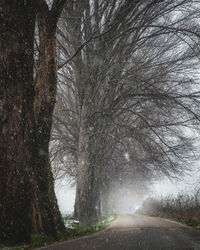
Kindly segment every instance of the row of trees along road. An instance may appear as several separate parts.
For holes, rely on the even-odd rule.
[[[57,106],[55,110],[54,129],[52,135],[52,145],[58,144],[52,155],[55,161],[58,155],[67,156],[68,165],[67,171],[74,175],[77,185],[75,212],[79,219],[88,224],[95,222],[101,215],[100,204],[102,191],[109,186],[112,173],[116,173],[113,178],[118,180],[124,161],[124,154],[128,152],[130,157],[126,163],[129,170],[147,177],[153,175],[156,170],[167,175],[181,173],[191,156],[192,142],[185,133],[184,128],[199,128],[199,88],[197,75],[199,48],[199,16],[198,1],[178,0],[118,0],[89,0],[77,1],[55,0],[51,1],[39,0],[14,1],[4,0],[0,2],[0,32],[1,36],[0,49],[0,94],[1,98],[0,107],[1,126],[0,133],[0,242],[11,244],[30,240],[30,235],[42,233],[56,237],[58,231],[64,231],[64,227],[58,208],[55,196],[48,149],[49,145],[53,112],[56,99],[57,68],[59,68],[59,85]],[[57,66],[57,50],[59,57]],[[56,37],[58,47],[56,52]],[[57,153],[58,148],[63,149]]]
[[[193,142],[192,138],[187,135],[187,128],[198,128],[199,116],[199,92],[198,77],[199,63],[198,59],[199,51],[198,19],[199,13],[197,2],[181,1],[85,1],[73,3],[73,7],[64,9],[62,17],[59,23],[57,35],[59,56],[59,82],[58,95],[52,137],[52,159],[55,165],[54,172],[62,177],[65,173],[74,177],[77,189],[76,193],[75,212],[76,217],[88,224],[95,222],[101,215],[100,202],[113,179],[118,180],[124,171],[136,179],[139,173],[142,179],[146,176],[146,181],[159,172],[169,176],[177,176],[188,169],[188,163],[194,155]],[[128,151],[130,160],[125,161],[124,156]],[[129,165],[129,171],[124,165]]]

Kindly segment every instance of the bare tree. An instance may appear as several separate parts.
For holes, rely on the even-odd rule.
[[[65,76],[60,78],[69,86],[74,104],[63,103],[67,115],[75,112],[76,129],[73,131],[73,122],[66,121],[66,137],[75,147],[77,193],[75,211],[79,218],[88,224],[98,220],[100,213],[99,205],[101,185],[103,178],[103,170],[110,167],[117,157],[122,160],[129,144],[129,153],[139,172],[139,167],[148,173],[148,169],[169,175],[180,174],[186,166],[193,150],[192,141],[185,133],[185,128],[198,128],[199,118],[199,90],[197,72],[199,66],[197,58],[199,54],[198,41],[198,10],[195,1],[178,0],[174,1],[102,1],[84,1],[80,3],[76,1],[71,3],[70,12],[64,10],[58,31],[58,41],[60,53],[60,68]],[[132,156],[131,143],[136,146],[141,154]],[[61,121],[62,127],[65,121],[62,117]],[[79,128],[79,132],[77,136],[77,128]]]

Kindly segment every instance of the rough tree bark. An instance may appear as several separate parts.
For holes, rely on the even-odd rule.
[[[24,1],[14,1],[11,5],[11,1],[3,1],[1,4],[1,36],[0,51],[1,55],[0,60],[0,80],[1,98],[0,111],[1,115],[0,140],[0,226],[0,241],[14,244],[21,241],[28,241],[32,232],[40,232],[42,229],[42,225],[40,205],[40,196],[34,171],[34,155],[36,146],[35,137],[35,128],[33,111],[34,93],[33,70],[33,48],[35,21],[35,7],[30,0],[25,6]]]
[[[0,242],[7,244],[15,244],[20,242],[29,241],[31,234],[39,234],[43,233],[56,237],[58,230],[64,230],[64,225],[62,221],[55,196],[52,175],[50,169],[48,153],[48,145],[49,141],[53,106],[51,97],[48,96],[49,92],[55,94],[56,83],[55,38],[41,40],[41,46],[46,51],[41,53],[41,57],[45,60],[44,67],[40,66],[40,72],[45,69],[45,80],[52,82],[52,86],[39,85],[38,79],[35,96],[35,86],[33,78],[34,58],[33,54],[34,48],[34,36],[37,1],[25,1],[2,1],[0,7],[1,12],[0,19],[0,32],[1,36],[0,49],[1,56],[0,59],[0,96],[1,100],[0,105],[0,115],[1,119],[0,134]],[[48,32],[43,32],[44,37],[49,36]],[[46,93],[43,89],[49,87]],[[50,55],[50,59],[44,58]],[[49,71],[44,68],[49,67]],[[39,98],[40,94],[42,94],[42,98]]]
[[[100,175],[99,168],[98,164],[95,159],[96,155],[95,148],[98,142],[94,143],[91,135],[94,133],[95,128],[94,124],[90,119],[90,110],[91,106],[90,101],[90,96],[87,92],[91,91],[86,91],[83,103],[80,112],[80,123],[79,146],[78,160],[77,175],[77,185],[75,211],[75,215],[82,221],[87,225],[91,225],[99,220],[101,216],[100,201],[100,180],[99,182]],[[92,88],[88,87],[87,90]]]
[[[74,72],[75,84],[78,92],[79,114],[79,130],[78,157],[76,185],[76,197],[74,209],[74,217],[79,219],[87,225],[91,225],[99,220],[101,215],[100,212],[101,212],[99,202],[100,202],[99,169],[95,160],[95,154],[97,139],[95,143],[92,134],[95,133],[95,127],[90,118],[95,106],[91,105],[92,94],[94,85],[94,81],[90,76],[88,59],[88,48],[86,48],[87,52],[83,57],[79,52],[71,63]],[[83,16],[85,12],[85,4],[90,2],[87,1],[75,1],[68,4],[72,6],[66,10],[66,14],[75,18],[67,19],[69,36],[67,40],[69,45],[69,50],[72,55],[77,51],[81,44],[83,34],[82,33],[82,18],[77,18]],[[90,37],[90,33],[86,35]],[[70,13],[68,12],[70,8]]]
[[[57,73],[56,50],[56,40],[55,35],[56,31],[57,19],[53,16],[46,5],[44,5],[42,11],[37,17],[39,33],[39,59],[36,74],[36,88],[35,86],[36,93],[34,105],[34,110],[36,125],[37,150],[36,163],[36,170],[38,178],[38,185],[45,195],[42,196],[43,208],[43,213],[48,215],[49,221],[46,225],[46,230],[52,234],[55,234],[54,229],[64,231],[64,226],[58,208],[57,202],[54,190],[54,182],[51,169],[49,154],[49,145],[51,130],[53,111],[56,98]]]
[[[110,182],[109,184],[105,184],[103,188],[102,186],[101,195],[101,212],[102,216],[107,216],[112,212],[111,209],[110,202],[111,204],[110,199]]]

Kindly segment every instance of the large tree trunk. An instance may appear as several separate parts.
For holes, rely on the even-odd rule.
[[[31,234],[38,234],[43,233],[55,236],[58,229],[64,229],[61,219],[55,220],[60,222],[57,227],[54,218],[60,218],[53,188],[52,178],[49,166],[49,161],[45,160],[38,160],[38,148],[42,144],[38,138],[38,120],[36,126],[34,112],[34,102],[35,94],[33,76],[33,68],[34,64],[33,55],[34,45],[35,13],[36,6],[30,1],[11,1],[5,1],[1,2],[0,29],[1,38],[0,49],[1,56],[0,57],[0,95],[1,99],[0,106],[0,115],[1,119],[0,134],[0,233],[0,242],[8,244],[15,244],[19,242],[30,241]],[[43,147],[41,147],[41,154],[49,151],[43,151]],[[48,136],[45,140],[48,146]]]
[[[79,218],[79,203],[78,190],[77,185],[78,185],[76,180],[76,191],[75,200],[74,209],[73,218],[76,218],[74,219]]]
[[[101,210],[102,216],[108,216],[111,212],[111,205],[110,198],[109,185],[107,185],[107,189],[104,187],[101,192],[101,205],[102,203]]]
[[[56,231],[63,231],[64,227],[62,219],[58,208],[57,201],[54,190],[54,182],[51,170],[49,151],[49,146],[53,114],[54,106],[56,99],[57,73],[56,48],[56,36],[55,36],[57,21],[54,16],[52,18],[47,8],[42,14],[38,15],[39,39],[39,61],[37,66],[36,79],[36,95],[34,105],[34,109],[36,124],[37,145],[38,145],[36,156],[37,161],[36,164],[36,168],[39,186],[45,195],[42,198],[43,210],[41,211],[45,214],[48,214],[49,221],[46,225],[46,230],[52,234],[56,234]]]
[[[0,136],[0,232],[0,242],[16,243],[29,240],[30,236],[33,231],[39,232],[42,227],[39,202],[39,193],[33,169],[34,164],[35,138],[35,132],[33,108],[34,94],[33,69],[33,45],[34,37],[35,15],[34,6],[29,1],[25,6],[24,1],[16,1],[12,4],[8,1],[1,2],[0,29],[1,36],[0,51],[1,55],[0,60],[0,86],[1,92],[0,115],[1,119]]]
[[[95,144],[93,143],[93,139],[91,135],[93,129],[93,125],[90,125],[90,121],[88,112],[90,108],[89,98],[85,98],[80,113],[81,113],[80,122],[79,147],[78,163],[77,176],[77,187],[76,196],[77,194],[76,200],[77,198],[75,209],[75,214],[78,215],[78,218],[87,225],[91,225],[99,220],[101,216],[100,201],[100,188],[99,184],[100,177],[99,166],[95,159]]]

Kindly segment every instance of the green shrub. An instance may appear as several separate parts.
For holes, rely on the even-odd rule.
[[[66,233],[62,232],[58,231],[60,232],[57,232],[58,241],[63,241],[68,239],[68,237],[69,233],[67,231]]]
[[[87,232],[87,228],[88,229],[84,223],[80,222],[78,224],[74,224],[72,225],[76,228],[75,229],[74,233],[77,235],[81,235],[86,232]]]
[[[43,234],[35,234],[31,236],[31,245],[34,247],[42,246],[43,245],[52,243],[54,240],[54,238],[50,236]]]
[[[30,245],[25,244],[9,247],[4,246],[6,245],[0,244],[0,249],[5,250],[21,250],[30,249]]]
[[[69,228],[67,229],[68,235],[67,239],[70,239],[75,238],[75,237],[84,235],[88,233],[96,232],[102,230],[107,226],[108,226],[113,219],[114,219],[114,215],[113,215],[105,217],[105,218],[101,221],[89,227],[88,227],[83,223],[81,222],[77,223],[73,223],[70,225],[74,228],[72,229]]]

